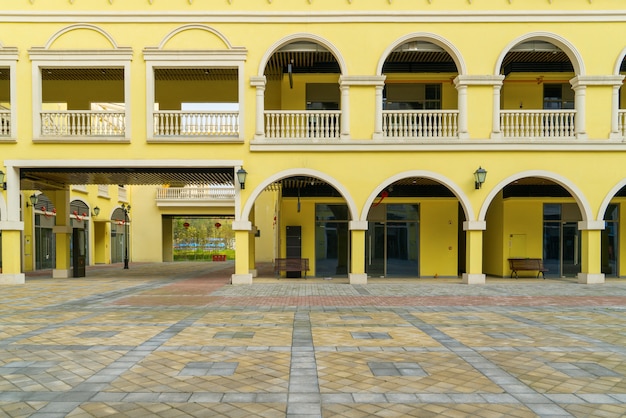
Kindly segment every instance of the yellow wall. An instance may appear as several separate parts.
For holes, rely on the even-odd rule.
[[[494,199],[489,207],[486,218],[487,227],[483,234],[483,272],[489,275],[502,276],[506,274],[502,260],[507,258],[505,253],[503,228],[504,226],[504,205],[501,191]]]

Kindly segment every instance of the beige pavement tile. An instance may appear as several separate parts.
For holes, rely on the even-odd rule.
[[[241,325],[241,324],[250,325],[292,325],[294,320],[294,312],[260,312],[256,313],[236,312],[211,312],[213,313],[207,314],[195,321],[195,325],[210,324]]]
[[[402,353],[380,352],[317,352],[316,356],[318,368],[320,390],[324,393],[332,393],[337,392],[344,393],[359,392],[382,393],[390,392],[407,393],[501,393],[502,389],[493,383],[456,355],[449,353]],[[369,367],[372,362],[416,363],[424,370],[426,376],[389,376],[385,375],[375,376]]]
[[[48,345],[72,345],[76,344],[85,346],[116,345],[134,346],[139,345],[165,329],[165,326],[134,326],[126,325],[122,327],[114,326],[82,326],[76,325],[56,328],[44,333],[27,338],[21,339],[16,343],[23,344],[34,344],[43,346]],[[95,332],[109,332],[112,336],[104,337],[100,336],[90,337],[85,336]]]
[[[267,351],[257,352],[243,352],[221,351],[202,352],[192,351],[159,351],[153,353],[128,371],[112,382],[110,392],[193,392],[197,391],[214,392],[286,392],[289,378],[290,353],[283,353]],[[195,363],[210,363],[208,362],[238,363],[234,372],[230,375],[193,375],[185,374],[184,369],[191,366]]]
[[[318,347],[323,346],[362,347],[440,347],[440,344],[425,333],[414,327],[367,327],[348,326],[344,327],[317,327],[312,330],[314,345]],[[358,338],[365,333],[370,333],[374,335],[378,335],[378,338]],[[378,334],[388,334],[385,336]]]
[[[450,326],[439,328],[446,334],[469,347],[577,347],[590,347],[591,343],[585,342],[578,338],[572,338],[565,336],[559,332],[552,332],[540,327],[524,326],[488,326],[474,326],[470,327]]]
[[[519,322],[510,318],[503,314],[488,312],[418,312],[420,313],[412,312],[412,315],[421,320],[432,325],[441,326],[466,326],[481,325],[483,326],[491,324],[498,325],[519,325]]]
[[[324,404],[322,413],[323,417],[346,418],[387,417],[449,418],[465,418],[470,417],[493,418],[533,418],[538,416],[526,407],[519,405],[464,404]]]
[[[164,311],[156,310],[145,310],[141,311],[121,311],[105,312],[99,313],[97,317],[93,318],[91,317],[79,322],[81,324],[94,324],[96,323],[101,325],[112,324],[168,324],[177,322],[186,318],[189,316],[189,311],[182,311],[168,310]]]
[[[317,327],[343,325],[357,325],[368,326],[377,325],[387,326],[408,325],[408,322],[399,315],[392,312],[363,312],[359,313],[339,312],[311,312],[310,317],[311,325]]]
[[[291,346],[292,338],[292,329],[289,327],[267,327],[259,326],[251,327],[247,326],[237,327],[210,327],[194,326],[186,329],[173,338],[169,339],[165,345],[169,347],[176,346],[226,346],[231,347],[244,346]],[[229,338],[228,335],[234,333],[241,335],[248,333],[251,337],[239,338]]]
[[[561,352],[523,353],[519,352],[486,352],[482,354],[503,369],[507,371],[535,390],[542,393],[560,394],[575,393],[579,394],[612,393],[622,394],[626,392],[626,357],[613,353]],[[599,366],[602,367],[596,373],[585,373],[585,366],[593,364],[592,372]],[[573,367],[573,372],[567,373]],[[581,372],[586,375],[579,376]]]

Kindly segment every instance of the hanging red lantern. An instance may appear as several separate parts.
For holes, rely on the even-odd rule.
[[[216,224],[215,222],[215,227],[218,228],[222,227],[221,226],[221,223],[217,222]]]
[[[183,225],[185,229],[188,229],[190,225],[188,222],[185,222]]]

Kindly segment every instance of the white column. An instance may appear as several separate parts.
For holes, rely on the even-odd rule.
[[[349,85],[342,83],[340,84],[341,96],[341,139],[348,139],[350,135],[350,111],[349,98],[350,100],[349,91]]]
[[[619,93],[620,85],[614,85],[612,89],[611,108],[611,127],[610,138],[613,139],[617,138],[621,138],[621,134],[619,131]]]
[[[502,136],[501,128],[500,123],[500,113],[501,91],[502,83],[498,84],[494,84],[493,89],[494,87],[493,96],[493,112],[492,131],[491,138],[501,138]]]
[[[575,92],[575,107],[576,111],[575,122],[575,134],[577,138],[582,139],[586,138],[586,121],[585,123],[586,115],[586,85],[576,84],[573,88]]]
[[[384,84],[380,85],[375,85],[375,123],[374,128],[373,139],[379,139],[383,138],[383,102],[383,96]]]
[[[458,83],[456,87],[458,92],[458,108],[459,112],[458,123],[458,132],[459,138],[468,138],[469,136],[468,128],[467,105],[467,85],[463,84],[464,85],[459,84]]]
[[[250,85],[256,88],[256,104],[255,127],[255,139],[264,139],[265,135],[264,100],[264,95],[266,83],[266,76],[260,77],[250,77]]]

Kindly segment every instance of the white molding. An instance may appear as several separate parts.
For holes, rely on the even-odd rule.
[[[234,220],[232,223],[232,230],[235,231],[252,231],[252,224],[250,221],[244,220]]]
[[[577,76],[571,79],[570,83],[573,89],[583,86],[621,86],[625,76],[621,75],[589,76]]]
[[[18,117],[17,94],[17,62],[19,58],[19,53],[16,47],[0,47],[0,67],[8,67],[9,71],[10,84],[9,89],[10,113],[10,135],[7,137],[2,137],[0,141],[4,143],[13,142],[13,143],[17,141],[17,125]]]
[[[367,231],[368,229],[369,222],[367,220],[361,221],[351,220],[353,221],[349,221],[349,230],[353,231],[354,230],[360,230]]]
[[[614,138],[565,140],[539,139],[534,140],[506,139],[496,138],[492,139],[427,140],[398,140],[390,139],[317,141],[292,139],[280,141],[261,139],[250,141],[250,150],[257,152],[353,152],[357,151],[368,152],[409,151],[434,152],[449,151],[545,151],[572,152],[577,151],[596,152],[626,151],[626,143],[621,141],[624,138]]]
[[[604,230],[605,228],[605,221],[603,220],[588,220],[586,221],[579,221],[577,225],[580,231],[585,230]]]
[[[523,10],[506,12],[502,11],[442,11],[430,12],[421,10],[417,11],[357,11],[349,12],[341,10],[335,11],[283,11],[259,12],[243,11],[239,12],[225,11],[199,11],[187,12],[166,10],[162,11],[113,12],[31,11],[5,11],[1,14],[3,21],[9,23],[74,23],[78,21],[86,23],[186,23],[193,24],[199,21],[209,21],[217,23],[261,23],[265,24],[278,23],[339,23],[354,22],[377,23],[453,23],[457,22],[480,23],[513,23],[538,22],[542,23],[561,22],[626,22],[626,10],[535,11]]]
[[[485,231],[486,229],[486,221],[483,221],[472,220],[468,221],[464,221],[462,225],[464,231]]]
[[[20,221],[10,221],[2,220],[4,221],[0,221],[0,231],[5,230],[19,231],[23,231],[24,229],[24,222]]]
[[[342,86],[384,86],[385,82],[386,76],[345,76],[341,75],[339,79],[339,84]]]
[[[62,168],[72,167],[81,168],[98,168],[102,167],[115,168],[157,168],[208,167],[234,167],[242,164],[242,160],[196,160],[192,159],[178,160],[140,160],[136,159],[130,160],[85,160],[79,159],[73,160],[70,159],[66,160],[5,160],[5,166],[13,168],[53,168],[57,167]]]
[[[577,275],[579,285],[580,284],[601,284],[605,283],[605,275],[601,273],[595,273],[597,274],[589,273],[578,273],[578,277]]]
[[[453,79],[455,86],[471,86],[469,85],[495,86],[502,85],[505,78],[505,75],[459,75]]]

